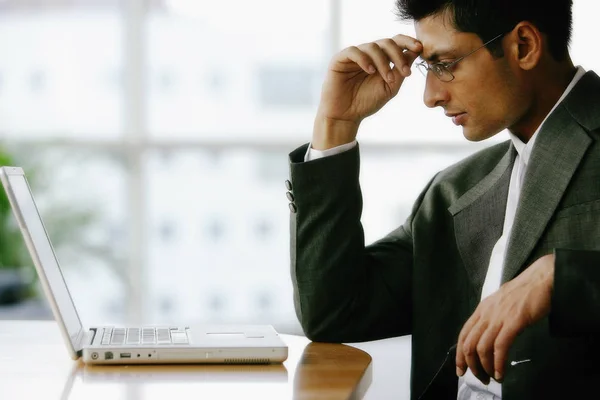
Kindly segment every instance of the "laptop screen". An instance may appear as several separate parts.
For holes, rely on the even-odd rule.
[[[78,350],[76,340],[82,329],[82,325],[73,302],[44,226],[24,175],[11,175],[7,176],[18,205],[22,218],[17,217],[24,224],[31,242],[27,244],[32,253],[31,243],[34,248],[52,293],[47,293],[53,297],[74,349]],[[39,279],[44,279],[41,275]]]

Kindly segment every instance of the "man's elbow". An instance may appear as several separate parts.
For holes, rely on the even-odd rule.
[[[347,330],[343,328],[345,319],[341,317],[340,313],[330,309],[326,310],[322,303],[310,302],[306,301],[301,304],[298,297],[296,297],[295,306],[296,314],[304,333],[306,337],[312,341],[318,342],[341,343],[349,339]]]
[[[328,327],[326,324],[320,323],[312,323],[300,322],[306,337],[310,340],[314,342],[340,343],[344,342],[343,338],[340,331],[332,327]]]
[[[304,333],[307,338],[315,342],[341,343],[348,340],[346,336],[347,334],[336,319],[333,314],[325,314],[321,312],[317,313],[301,313],[297,308],[297,315]]]

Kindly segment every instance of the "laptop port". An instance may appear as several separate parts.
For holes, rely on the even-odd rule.
[[[112,360],[113,358],[113,353],[111,352],[105,352],[104,358],[106,359],[104,360]]]
[[[131,353],[120,353],[120,358],[131,358]]]

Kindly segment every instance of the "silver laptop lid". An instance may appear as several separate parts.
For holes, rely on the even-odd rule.
[[[26,244],[35,266],[43,288],[51,306],[55,319],[58,323],[72,358],[77,359],[82,346],[83,327],[69,291],[66,284],[57,259],[33,197],[28,183],[22,169],[18,167],[1,167],[0,172],[0,177],[15,216],[24,238]]]

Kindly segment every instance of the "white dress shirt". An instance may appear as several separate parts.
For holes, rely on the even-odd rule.
[[[511,175],[503,228],[503,232],[493,248],[480,300],[484,299],[498,290],[501,283],[502,271],[508,239],[510,235],[518,204],[523,180],[536,139],[541,128],[548,117],[573,88],[586,71],[578,65],[576,74],[560,98],[537,129],[526,145],[519,138],[509,132],[509,136],[517,152]],[[459,378],[457,400],[501,400],[501,384],[492,379],[489,385],[483,385],[472,373],[468,368],[465,375]],[[310,145],[305,156],[305,161],[311,161],[316,159],[341,153],[355,147],[357,143],[356,141],[323,151],[312,149]]]

